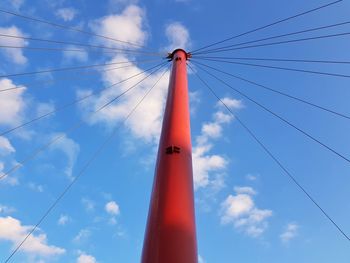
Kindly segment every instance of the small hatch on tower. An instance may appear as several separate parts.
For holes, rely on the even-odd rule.
[[[180,147],[174,146],[170,146],[166,148],[166,154],[180,153]]]

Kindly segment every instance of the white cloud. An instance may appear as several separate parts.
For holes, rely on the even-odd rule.
[[[207,123],[202,126],[202,134],[205,136],[213,138],[217,138],[221,136],[222,130],[222,128],[220,124],[213,122],[215,123]]]
[[[62,226],[66,225],[70,220],[71,222],[71,218],[67,215],[65,215],[61,214],[59,218],[57,223],[59,223],[57,224]]]
[[[97,263],[97,260],[91,255],[89,255],[84,253],[80,255],[77,260],[77,263]]]
[[[116,97],[147,76],[150,73],[144,73],[133,80],[128,81],[114,87],[106,90],[101,94],[93,96],[89,99],[80,104],[85,120],[91,125],[101,123],[109,127],[113,127],[119,122],[123,121],[125,118],[147,91],[160,77],[162,73],[161,71],[146,79],[139,85],[116,102],[111,104],[107,107],[92,116],[88,115]],[[129,119],[125,125],[134,137],[145,140],[147,142],[157,143],[161,128],[163,110],[165,102],[168,82],[166,73],[158,84],[147,97],[143,103],[138,106],[138,108]],[[111,85],[136,74],[141,73],[141,69],[135,66],[121,69],[114,71],[103,72],[103,77],[107,85]],[[129,58],[119,55],[114,58],[111,62],[128,61]],[[90,91],[85,90],[78,93],[78,97],[86,96]]]
[[[222,134],[222,128],[223,124],[225,124],[230,123],[233,119],[232,115],[227,114],[220,110],[219,110],[213,114],[213,121],[208,123],[204,123],[202,126],[201,135],[196,138],[196,141],[198,145],[204,145],[208,143],[210,139],[213,139],[220,138]]]
[[[195,189],[211,186],[215,188],[215,190],[220,190],[225,184],[223,178],[222,172],[224,172],[229,162],[224,156],[217,154],[212,154],[210,153],[214,146],[213,144],[213,140],[222,137],[223,125],[230,123],[233,119],[232,115],[227,114],[222,111],[222,109],[218,109],[213,115],[213,119],[211,122],[207,122],[202,125],[201,134],[196,137],[196,143],[193,149],[192,159],[193,161],[194,183]],[[224,100],[235,100],[228,98],[224,98]]]
[[[211,186],[216,192],[225,186],[223,171],[224,172],[229,162],[227,158],[219,154],[212,154],[210,153],[214,146],[214,140],[222,137],[223,129],[223,125],[229,123],[234,120],[233,116],[224,112],[225,108],[221,106],[213,115],[213,119],[211,122],[207,122],[202,125],[201,134],[196,137],[196,143],[193,148],[192,161],[193,159],[194,182],[195,189]],[[225,97],[221,100],[227,104],[227,106],[234,110],[238,110],[244,107],[243,106],[242,102],[233,98]],[[220,104],[215,105],[219,106]]]
[[[120,208],[118,204],[114,201],[109,201],[111,202],[106,203],[105,207],[105,211],[112,217],[107,221],[112,225],[116,225],[117,223],[117,218],[116,218],[120,213]]]
[[[243,102],[240,100],[229,98],[230,97],[226,97],[221,99],[221,101],[228,107],[232,109],[242,109],[244,106]],[[223,107],[223,104],[220,101],[216,103],[218,107]]]
[[[130,5],[124,9],[121,14],[112,15],[106,16],[100,19],[95,21],[91,26],[96,33],[126,42],[133,43],[139,45],[143,45],[147,38],[147,32],[143,30],[143,21],[145,17],[144,11],[139,7],[135,5]],[[96,39],[96,41],[101,42],[105,45],[112,47],[126,47],[130,48],[130,45],[124,43],[99,39]]]
[[[235,187],[236,195],[229,195],[226,199],[221,205],[221,224],[232,224],[235,228],[244,232],[248,235],[252,237],[257,237],[263,234],[263,232],[267,229],[268,225],[267,219],[272,216],[272,211],[267,209],[263,210],[258,208],[254,202],[253,197],[256,193],[251,187]]]
[[[46,234],[42,233],[38,234],[33,233],[22,246],[20,249],[20,251],[36,256],[40,256],[51,257],[60,255],[65,253],[65,249],[61,248],[47,244],[47,238]],[[24,239],[29,232],[32,228],[32,226],[21,225],[23,224],[19,220],[9,216],[7,217],[0,217],[0,240],[9,241],[15,246]]]
[[[96,114],[90,117],[90,113],[96,110],[147,76],[150,73],[142,73],[136,78],[109,89],[105,90],[102,94],[95,95],[79,105],[85,121],[92,125],[103,124],[109,129],[115,126],[125,118],[147,91],[161,76],[162,72],[158,72],[146,79],[139,85],[116,102],[111,104]],[[125,125],[127,129],[132,136],[150,143],[157,143],[160,134],[162,117],[168,86],[167,73],[162,79],[128,120]],[[145,12],[139,7],[134,5],[130,5],[124,9],[121,13],[107,16],[95,21],[92,25],[93,30],[99,34],[111,36],[113,38],[144,45],[147,38],[147,33],[144,29]],[[102,77],[106,86],[112,85],[132,76],[142,72],[142,69],[134,64],[130,67],[116,70],[103,72]],[[117,54],[109,61],[110,63],[130,61],[135,59],[125,54]],[[106,46],[117,47],[131,47],[125,44],[106,40],[97,39],[95,40]],[[81,90],[76,94],[79,97],[89,94],[91,90]]]
[[[203,146],[197,146],[193,148],[192,158],[193,162],[193,166],[194,182],[195,189],[202,187],[206,187],[214,183],[215,180],[211,178],[210,174],[213,172],[218,172],[223,170],[227,167],[228,161],[223,156],[213,154],[209,154],[212,147],[211,145],[207,145]]]
[[[2,48],[0,52],[4,54],[10,62],[21,65],[25,64],[27,62],[27,58],[23,55],[23,50],[19,48]],[[14,46],[19,47],[28,45],[27,41],[23,39],[17,38],[1,37],[0,40],[0,45],[7,46]],[[23,37],[25,36],[20,29],[15,26],[10,26],[12,27],[0,27],[0,34],[12,35],[15,36],[19,37]]]
[[[169,42],[170,43],[167,49],[168,52],[172,52],[173,50],[177,48],[181,48],[185,50],[190,49],[191,45],[190,35],[188,30],[184,25],[179,22],[174,22],[168,25],[167,26],[165,32]]]
[[[15,148],[12,146],[10,142],[6,137],[0,136],[0,155],[4,156],[15,152]]]
[[[285,244],[289,243],[289,241],[295,238],[298,234],[299,225],[296,223],[289,223],[286,227],[284,231],[280,236],[281,241]]]
[[[119,215],[120,213],[120,209],[118,204],[114,201],[109,201],[111,202],[106,203],[105,208],[106,212],[110,214],[111,215]]]
[[[0,125],[5,125],[14,126],[21,122],[26,104],[23,97],[25,88],[23,88],[1,93],[0,100]],[[0,79],[0,90],[2,90],[16,87],[12,80],[4,78],[5,79]]]
[[[65,169],[65,173],[68,178],[72,180],[73,178],[72,172],[77,158],[80,150],[80,146],[73,139],[69,138],[63,133],[56,133],[51,136],[52,138],[56,138],[60,136],[63,136],[52,145],[51,149],[59,150],[63,152],[67,157],[68,164],[67,165]]]
[[[72,21],[75,17],[77,13],[77,10],[73,8],[61,8],[57,10],[55,14],[56,14],[56,16],[62,19],[66,22],[68,21]]]
[[[217,111],[214,115],[214,119],[215,119],[217,123],[222,124],[231,122],[233,118],[233,116],[225,113],[221,111]]]
[[[229,221],[233,218],[237,218],[243,214],[246,214],[251,211],[254,206],[254,202],[250,196],[246,194],[239,194],[236,196],[229,195],[223,204],[226,209],[226,217],[223,218],[223,222],[225,223]]]

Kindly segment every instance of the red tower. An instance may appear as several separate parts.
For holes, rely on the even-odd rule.
[[[194,205],[193,175],[192,168],[192,150],[190,132],[190,122],[188,92],[187,77],[187,60],[189,56],[183,49],[177,49],[169,56],[173,64],[169,84],[168,94],[162,128],[159,146],[154,180],[147,225],[142,254],[142,263],[198,263]]]

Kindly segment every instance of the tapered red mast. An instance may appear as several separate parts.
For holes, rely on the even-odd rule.
[[[189,56],[183,49],[176,49],[169,57],[173,62],[169,85],[168,94],[157,158],[154,181],[145,236],[142,254],[142,263],[197,263],[197,248],[194,203],[193,176],[192,167],[192,150],[190,132],[190,121],[187,76],[187,60]]]

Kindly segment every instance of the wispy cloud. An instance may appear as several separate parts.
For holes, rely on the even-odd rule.
[[[16,211],[16,209],[15,208],[0,204],[0,214],[4,215],[4,214],[8,215],[6,214],[10,214]]]
[[[1,159],[0,164],[0,176],[2,177],[0,181],[0,184],[14,186],[19,184],[18,178],[12,174],[8,174],[4,174],[7,173],[9,168],[14,166],[18,164],[18,163],[15,159],[14,154],[16,151],[15,147],[12,144],[9,139],[3,136],[0,136],[0,155]]]
[[[41,185],[33,182],[29,182],[28,185],[29,189],[33,190],[33,191],[41,193],[44,192],[44,186]]]
[[[59,150],[63,152],[67,157],[67,165],[65,169],[65,175],[71,180],[74,178],[72,172],[73,174],[73,169],[79,153],[80,152],[80,148],[79,144],[65,134],[63,133],[56,133],[51,136],[52,138],[56,138],[62,136],[64,136],[63,137],[56,141],[56,143],[52,145],[51,149],[54,150]]]
[[[3,156],[13,153],[16,151],[15,149],[7,138],[3,136],[0,136],[0,155]]]
[[[19,184],[17,177],[13,176],[6,175],[0,180],[0,184],[10,185],[11,186],[15,186]],[[6,172],[5,168],[5,164],[4,162],[0,162],[0,176],[3,176],[5,173]],[[16,164],[11,164],[14,165]]]
[[[63,226],[68,224],[71,220],[71,218],[67,215],[61,214],[57,222],[59,224],[57,225]]]
[[[69,7],[65,7],[67,8],[61,8],[56,11],[56,16],[60,18],[66,22],[71,21],[74,19],[77,14],[78,13],[76,9]]]
[[[55,110],[55,106],[53,102],[38,102],[36,105],[36,116],[38,117],[42,115],[46,114]]]
[[[284,232],[280,235],[280,238],[283,243],[286,244],[288,243],[298,235],[299,225],[296,223],[289,223],[285,228]]]
[[[181,23],[179,22],[175,22],[168,24],[166,27],[166,35],[170,44],[169,45],[166,49],[168,49],[165,51],[171,52],[175,49],[177,48],[188,49],[191,47],[191,42],[189,30]]]
[[[92,233],[91,232],[89,229],[81,229],[78,233],[73,239],[74,244],[75,243],[79,243],[78,244],[86,242],[90,237]]]

